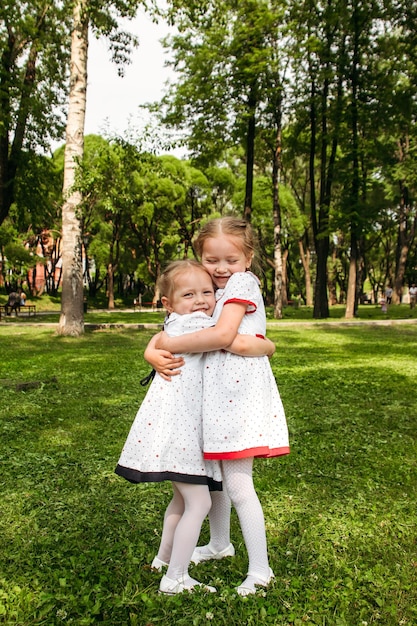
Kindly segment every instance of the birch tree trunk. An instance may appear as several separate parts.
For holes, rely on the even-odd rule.
[[[311,277],[311,255],[308,243],[304,252],[304,245],[302,239],[299,239],[298,243],[301,261],[303,266],[305,278],[305,280],[306,306],[313,306],[312,284]]]
[[[356,308],[355,304],[357,301],[357,282],[358,252],[356,239],[353,233],[351,235],[351,248],[349,265],[348,284],[346,300],[345,319],[352,319],[356,314]]]
[[[70,85],[69,103],[66,132],[66,141],[64,163],[63,203],[62,212],[62,263],[63,267],[61,313],[57,333],[61,335],[80,336],[84,331],[83,296],[82,239],[81,224],[79,209],[82,197],[80,192],[74,189],[76,170],[83,157],[86,102],[88,42],[88,17],[86,9],[87,0],[77,0],[74,9],[73,17],[74,21],[71,42]]]
[[[278,319],[282,319],[283,299],[283,265],[281,241],[281,210],[279,196],[279,178],[281,151],[281,133],[279,128],[276,137],[276,143],[274,152],[272,177],[273,187],[273,212],[274,234],[274,273],[275,277],[274,286],[274,318]]]

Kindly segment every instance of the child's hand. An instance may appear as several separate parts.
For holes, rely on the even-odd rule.
[[[155,358],[153,363],[153,367],[159,374],[163,379],[170,382],[172,376],[175,376],[181,373],[181,368],[184,364],[184,359],[181,357],[174,357],[170,352],[162,350],[156,350],[155,353]]]
[[[270,359],[274,353],[276,348],[275,343],[266,337],[265,336],[265,341],[269,344],[268,346],[268,350],[267,355]]]
[[[158,372],[164,380],[170,381],[171,377],[180,374],[180,369],[184,364],[184,359],[181,357],[174,357],[171,352],[164,350],[160,350],[156,348],[156,342],[161,332],[152,338],[145,351],[144,356],[156,372]]]

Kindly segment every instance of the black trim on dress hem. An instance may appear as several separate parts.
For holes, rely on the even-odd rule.
[[[143,472],[129,468],[123,467],[118,464],[115,470],[116,474],[135,484],[145,482],[160,482],[168,480],[175,482],[180,482],[192,484],[199,484],[208,485],[210,491],[222,491],[222,482],[216,481],[212,478],[207,476],[187,475],[168,471],[164,472]]]

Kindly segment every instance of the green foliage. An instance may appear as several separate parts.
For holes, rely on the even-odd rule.
[[[85,155],[77,184],[83,195],[82,212],[83,232],[88,238],[88,254],[94,261],[95,266],[105,274],[110,263],[117,268],[119,276],[134,275],[138,281],[153,288],[161,267],[178,256],[181,250],[185,255],[192,247],[192,239],[199,220],[210,208],[210,185],[204,173],[187,163],[169,155],[159,157],[141,152],[133,145],[115,140],[107,141],[94,137],[86,137]]]
[[[40,167],[40,157],[35,154],[35,150],[47,151],[50,141],[59,137],[63,130],[61,109],[65,95],[67,73],[70,12],[65,2],[56,5],[39,0],[28,3],[21,0],[3,3],[0,12],[0,138],[3,149],[0,156],[0,168],[2,172],[0,202],[0,224],[6,219],[14,202],[18,201],[20,217],[38,204],[43,207],[47,206],[47,190],[41,191],[47,169]],[[28,194],[28,187],[36,181],[40,185],[32,187],[32,193]],[[33,213],[39,219],[39,206]]]
[[[7,219],[0,226],[0,248],[3,249],[7,245],[12,243],[16,239],[18,234],[16,229],[12,223],[11,220]]]
[[[44,229],[60,229],[60,214],[62,186],[62,180],[60,172],[56,169],[54,159],[40,155],[30,151],[21,155],[21,168],[23,175],[18,177],[16,181],[15,198],[15,206],[10,209],[20,233],[30,229],[38,234]]]
[[[2,250],[4,257],[4,261],[2,264],[2,273],[8,286],[15,289],[19,286],[22,286],[26,279],[28,270],[36,265],[36,263],[42,263],[43,259],[35,255],[28,249],[24,245],[23,241],[13,240],[6,244]]]
[[[26,249],[20,244],[12,242],[5,246],[5,254],[10,264],[15,265],[20,265],[29,264],[33,261],[30,252]]]
[[[151,138],[127,129],[123,140],[86,137],[82,181],[77,181],[84,195],[83,226],[89,252],[99,274],[88,278],[91,294],[102,288],[109,265],[114,268],[115,282],[121,286],[133,280],[152,289],[161,266],[170,259],[193,254],[192,239],[200,221],[213,214],[243,213],[248,119],[255,112],[255,171],[252,219],[263,242],[264,268],[269,286],[273,284],[272,262],[274,250],[271,180],[273,154],[280,140],[281,246],[287,260],[288,294],[305,293],[320,266],[319,282],[326,296],[327,281],[342,297],[346,290],[351,247],[350,231],[357,235],[359,291],[370,280],[375,293],[397,277],[396,295],[415,274],[416,161],[415,36],[416,16],[404,0],[393,7],[376,2],[348,3],[337,0],[313,8],[307,2],[283,2],[211,0],[201,3],[173,0],[164,7],[176,34],[167,38],[177,78],[161,104],[153,107],[170,128],[180,131],[194,158],[191,163],[147,153],[143,146],[159,144],[160,123]],[[4,143],[2,171],[11,173],[10,180],[4,180],[5,202],[0,197],[0,223],[8,213],[19,238],[34,242],[44,227],[59,231],[63,154],[63,147],[50,159],[39,155],[62,131],[61,103],[66,101],[71,3],[49,4],[39,0],[29,3],[18,0],[0,8],[1,83],[0,136]],[[142,3],[137,0],[88,1],[89,18],[93,36],[105,36],[120,73],[138,39],[122,29]],[[154,18],[158,12],[153,2],[143,4]],[[319,246],[329,236],[329,251]],[[24,80],[30,58],[35,64]],[[309,265],[311,277],[305,272],[304,259]]]
[[[164,509],[171,494],[169,484],[132,486],[112,473],[133,418],[146,390],[137,383],[150,369],[141,356],[152,331],[123,330],[90,332],[78,339],[58,338],[50,328],[0,326],[2,348],[0,412],[2,463],[0,467],[2,548],[0,558],[0,623],[25,625],[104,624],[115,626],[242,624],[357,626],[375,623],[394,626],[417,623],[416,537],[416,408],[414,382],[417,374],[416,325],[356,326],[334,324],[307,327],[276,324],[269,332],[278,349],[271,362],[286,409],[291,438],[292,453],[286,458],[255,461],[255,483],[265,511],[270,557],[277,580],[267,592],[243,600],[232,591],[246,574],[247,558],[237,518],[232,516],[232,537],[238,552],[235,558],[198,565],[193,571],[198,579],[217,585],[219,593],[208,596],[199,593],[169,598],[158,595],[159,575],[148,567],[158,547]],[[208,526],[204,524],[202,542],[208,539]]]

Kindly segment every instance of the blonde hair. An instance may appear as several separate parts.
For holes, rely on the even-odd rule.
[[[240,240],[241,248],[245,257],[255,259],[254,264],[257,270],[260,270],[259,262],[257,260],[257,237],[250,223],[243,219],[230,216],[218,218],[208,221],[200,230],[194,242],[195,250],[201,259],[205,241],[211,238],[215,238],[221,235],[233,236]]]
[[[210,275],[201,263],[193,259],[184,259],[182,260],[177,260],[170,263],[165,269],[158,279],[157,284],[161,298],[164,297],[171,299],[176,287],[175,281],[180,274],[190,270],[198,270],[203,272],[210,276]]]

